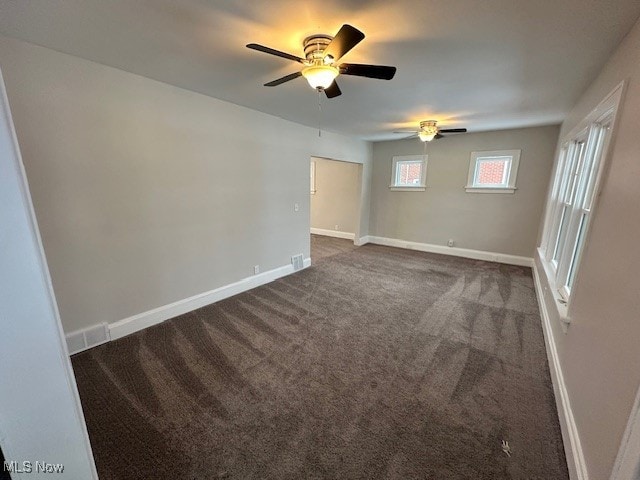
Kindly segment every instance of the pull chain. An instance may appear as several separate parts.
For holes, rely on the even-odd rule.
[[[317,89],[318,93],[318,137],[321,137],[321,122],[322,110],[321,106],[322,90],[319,88]]]

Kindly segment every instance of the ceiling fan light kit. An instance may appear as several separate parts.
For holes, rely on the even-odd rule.
[[[429,120],[425,121],[420,121],[420,131],[418,134],[419,139],[423,142],[429,142],[433,140],[438,133],[437,122],[434,120]]]
[[[334,37],[324,34],[311,35],[304,39],[303,44],[305,59],[261,45],[253,43],[245,45],[249,48],[300,63],[305,67],[301,70],[264,84],[270,87],[276,86],[302,76],[306,79],[311,87],[325,93],[328,98],[333,98],[342,94],[335,80],[340,75],[350,75],[371,78],[389,80],[393,78],[397,67],[378,65],[354,64],[337,64],[338,60],[365,38],[364,34],[353,26],[344,24]]]
[[[302,75],[308,82],[311,87],[317,89],[324,89],[329,88],[339,74],[339,70],[337,68],[330,65],[326,65],[319,63],[321,64],[316,64],[306,67],[301,71]]]
[[[397,131],[393,133],[413,133],[408,138],[418,137],[423,142],[429,142],[435,139],[439,139],[445,136],[442,134],[459,133],[467,133],[467,128],[442,129],[438,128],[436,120],[424,120],[426,121],[421,121],[419,125],[420,129],[416,131]]]

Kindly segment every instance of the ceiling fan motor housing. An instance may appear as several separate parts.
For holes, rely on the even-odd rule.
[[[304,51],[306,59],[311,63],[324,62],[324,56],[323,52],[332,40],[334,37],[324,34],[315,34],[305,38],[303,42]]]
[[[424,131],[428,131],[432,130],[437,129],[437,121],[433,120],[428,120],[424,121],[420,121],[420,129]]]

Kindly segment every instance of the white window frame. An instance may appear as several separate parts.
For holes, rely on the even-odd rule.
[[[407,155],[405,156],[394,156],[392,159],[391,182],[389,188],[393,191],[425,191],[426,187],[426,180],[428,156],[426,155]],[[397,184],[398,163],[421,163],[421,174],[420,183],[415,185],[409,185]]]
[[[313,160],[311,160],[310,165],[310,194],[313,195],[316,193],[316,162]]]
[[[465,191],[471,193],[508,193],[513,194],[516,189],[516,183],[520,160],[521,150],[500,150],[496,151],[477,151],[471,152],[468,179]],[[476,182],[479,164],[490,159],[508,159],[508,164],[505,181],[504,183],[495,185],[477,184]]]
[[[621,83],[595,109],[561,140],[557,164],[547,202],[542,242],[538,250],[538,254],[557,304],[560,317],[566,324],[570,323],[571,294],[579,279],[580,262],[586,245],[599,191],[602,176],[607,160],[611,138],[615,127],[616,117],[625,84]]]

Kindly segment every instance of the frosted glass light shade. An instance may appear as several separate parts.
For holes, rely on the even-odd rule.
[[[337,68],[329,65],[312,65],[302,69],[302,74],[306,79],[311,87],[316,89],[320,88],[325,89],[329,87],[333,83],[334,79],[338,76],[339,72]]]
[[[423,142],[428,142],[433,140],[437,132],[420,131],[418,135],[420,140]]]

